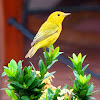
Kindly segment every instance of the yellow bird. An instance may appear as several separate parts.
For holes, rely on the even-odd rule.
[[[30,58],[35,54],[38,49],[43,48],[44,49],[55,43],[55,42],[58,38],[61,32],[62,28],[62,23],[65,17],[71,14],[72,13],[66,13],[59,11],[55,11],[57,12],[53,12],[44,23],[40,28],[38,32],[34,38],[32,43],[31,44],[32,47],[31,48],[27,54],[26,54],[25,58],[29,58],[28,57]]]

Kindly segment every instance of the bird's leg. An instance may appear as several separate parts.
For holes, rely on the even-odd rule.
[[[44,53],[46,50],[46,48],[43,48]]]
[[[51,56],[54,50],[52,48],[48,47],[48,50],[49,48],[52,52],[51,53]]]
[[[54,50],[52,48],[48,47],[53,53]]]
[[[51,56],[54,50],[49,47],[47,48],[50,49],[52,51],[51,54]],[[46,48],[43,48],[44,53],[46,50]]]

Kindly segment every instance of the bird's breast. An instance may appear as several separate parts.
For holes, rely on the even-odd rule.
[[[59,36],[61,32],[61,27],[56,33],[43,40],[39,42],[41,44],[40,48],[43,47],[48,47],[53,44],[55,43]]]

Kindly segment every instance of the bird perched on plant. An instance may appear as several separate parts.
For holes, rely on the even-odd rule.
[[[71,14],[72,13],[66,13],[59,11],[55,11],[57,12],[53,12],[44,23],[40,28],[38,32],[34,38],[32,43],[31,44],[32,47],[31,48],[27,54],[26,54],[25,58],[29,58],[27,57],[31,58],[36,52],[39,48],[43,48],[44,49],[55,43],[55,42],[58,38],[61,32],[62,28],[62,23],[65,17]]]

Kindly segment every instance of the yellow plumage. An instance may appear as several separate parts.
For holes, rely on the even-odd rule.
[[[31,58],[36,52],[39,48],[44,48],[48,47],[53,44],[55,43],[55,42],[58,38],[61,32],[62,28],[62,23],[64,19],[67,15],[70,15],[70,13],[66,13],[59,11],[55,11],[57,12],[54,12],[49,16],[47,20],[40,28],[38,32],[33,40],[33,42],[31,44],[32,47],[26,55],[25,58],[29,58],[27,57]]]

